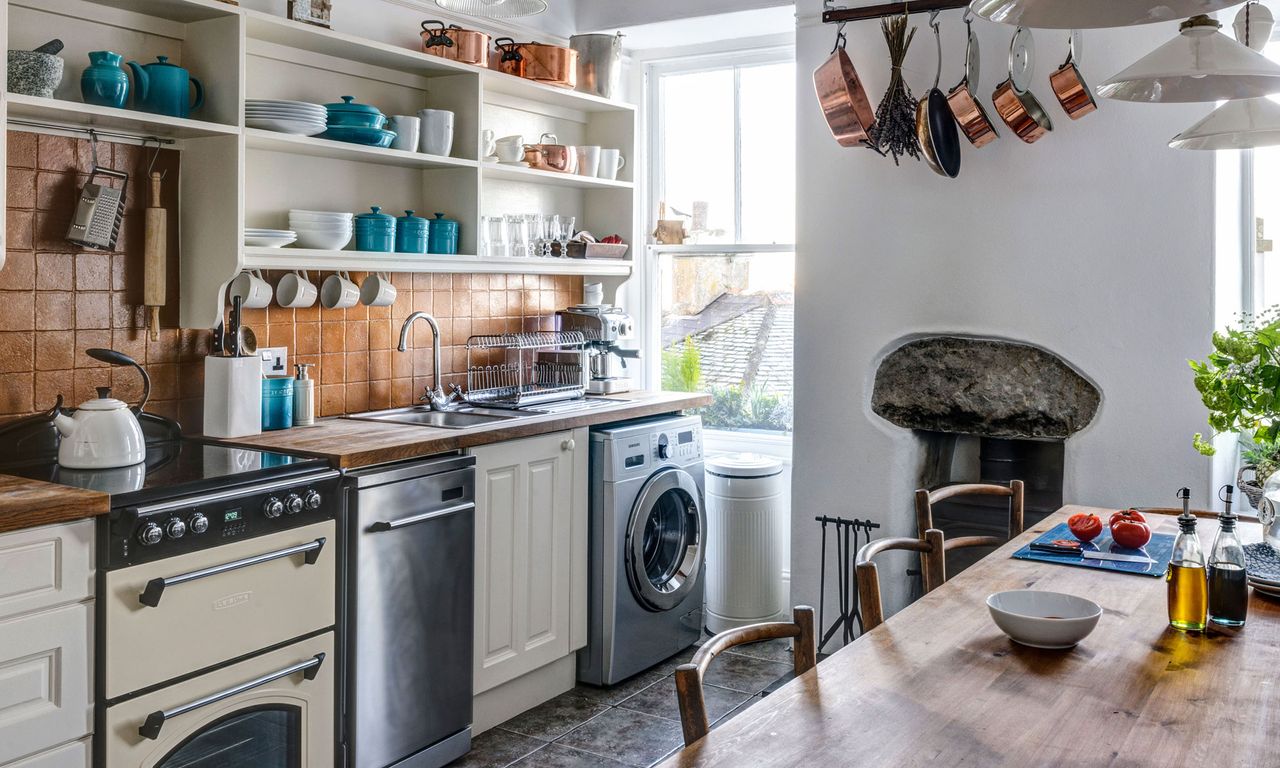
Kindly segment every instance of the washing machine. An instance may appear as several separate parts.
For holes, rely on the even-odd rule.
[[[706,516],[704,510],[702,424],[699,416],[667,416],[592,429],[590,451],[589,644],[578,654],[578,678],[596,685],[611,685],[638,673],[692,645],[700,636],[702,625]]]

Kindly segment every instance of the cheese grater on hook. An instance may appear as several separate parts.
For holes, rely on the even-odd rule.
[[[80,192],[77,207],[66,237],[69,242],[85,247],[106,250],[115,248],[124,214],[125,197],[128,181],[128,173],[99,167],[94,164],[88,181]],[[122,180],[121,185],[117,188],[94,182],[98,176]]]

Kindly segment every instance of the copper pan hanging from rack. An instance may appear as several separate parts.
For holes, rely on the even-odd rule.
[[[846,147],[865,146],[869,140],[868,136],[875,122],[875,114],[861,81],[845,49],[847,40],[841,23],[837,33],[837,41],[828,59],[813,72],[814,84],[819,103],[833,136],[840,145]]]

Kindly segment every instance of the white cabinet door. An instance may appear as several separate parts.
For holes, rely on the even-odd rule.
[[[92,635],[92,603],[77,603],[55,609],[0,620],[0,764],[85,735],[90,732],[92,711],[89,639]]]
[[[87,738],[63,745],[13,763],[8,764],[3,768],[89,768],[90,764],[91,740]]]
[[[576,578],[585,579],[586,429],[556,433],[473,449],[477,460],[475,666],[475,693],[483,692],[566,656],[575,648],[575,620],[584,606],[575,605],[581,598],[573,583]]]
[[[84,520],[75,523],[45,526],[0,535],[0,618],[84,599],[92,594],[94,521]]]

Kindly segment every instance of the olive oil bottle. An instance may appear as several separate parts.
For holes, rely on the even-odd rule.
[[[1209,597],[1209,620],[1212,625],[1228,628],[1238,628],[1246,622],[1249,594],[1243,547],[1235,530],[1237,518],[1231,509],[1233,486],[1227,485],[1225,489],[1225,509],[1219,516],[1220,527],[1209,556],[1207,573]]]
[[[1178,519],[1180,532],[1175,542],[1166,578],[1167,584],[1169,624],[1174,628],[1183,631],[1201,631],[1205,629],[1208,604],[1208,592],[1205,561],[1196,530],[1197,519],[1189,510],[1190,489],[1182,487],[1178,494],[1183,503],[1183,512]]]

